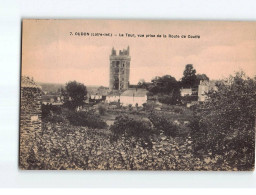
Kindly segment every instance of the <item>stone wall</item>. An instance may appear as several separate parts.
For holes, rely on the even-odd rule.
[[[25,165],[28,165],[27,161],[32,160],[28,157],[32,153],[37,153],[37,139],[40,139],[41,125],[41,116],[42,112],[41,107],[41,92],[40,88],[34,87],[21,87],[20,113],[20,139],[19,164],[20,168],[24,169],[29,168]]]

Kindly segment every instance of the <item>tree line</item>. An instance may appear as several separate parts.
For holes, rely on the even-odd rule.
[[[158,76],[152,79],[151,82],[145,82],[145,80],[140,80],[138,83],[138,87],[146,89],[150,92],[149,93],[148,95],[153,96],[157,96],[160,102],[172,105],[180,103],[181,99],[180,94],[180,89],[183,88],[197,88],[200,83],[200,81],[209,81],[209,77],[205,74],[196,74],[196,70],[194,68],[192,64],[187,64],[183,73],[183,76],[180,81],[177,81],[174,77],[170,75],[166,75],[161,77]]]

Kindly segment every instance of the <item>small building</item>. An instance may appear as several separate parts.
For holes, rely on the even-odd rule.
[[[125,91],[120,95],[120,101],[121,105],[126,106],[132,105],[134,108],[137,104],[138,107],[142,107],[144,103],[147,103],[147,93],[148,91],[144,89],[129,89]]]
[[[105,102],[108,103],[116,102],[120,102],[120,96],[122,92],[117,90],[113,90],[115,91],[111,91],[107,94]]]
[[[96,87],[92,87],[88,88],[87,101],[87,103],[92,102],[96,102],[105,101],[106,99],[106,97],[109,91],[109,89],[105,87],[102,86],[97,88]]]
[[[91,94],[90,97],[90,99],[95,100],[101,100],[102,99],[102,95],[98,94]]]
[[[120,95],[110,94],[108,95],[107,95],[106,99],[106,103],[117,102],[121,101],[120,100]]]
[[[62,105],[64,101],[64,97],[60,95],[56,95],[58,94],[54,95],[46,94],[47,95],[42,95],[42,104],[47,105],[47,104],[58,105]]]
[[[180,91],[182,97],[187,96],[191,96],[192,94],[192,88],[182,88]]]
[[[200,81],[200,83],[198,87],[198,101],[202,102],[207,100],[208,96],[207,98],[207,93],[211,91],[212,90],[216,91],[217,90],[216,83],[215,81]]]

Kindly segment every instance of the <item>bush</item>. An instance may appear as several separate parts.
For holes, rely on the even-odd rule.
[[[106,108],[104,105],[100,104],[98,107],[99,114],[101,115],[105,115],[107,109]]]
[[[85,126],[91,128],[106,128],[107,125],[106,122],[101,119],[99,115],[96,115],[94,112],[90,111],[86,112],[82,111],[84,112],[69,112],[67,119],[69,120],[70,124],[77,126]]]
[[[183,114],[183,109],[179,107],[174,107],[173,111],[176,113],[181,114]]]
[[[184,104],[190,103],[194,101],[198,101],[198,95],[187,95],[183,97],[181,97],[181,102]]]
[[[53,106],[52,104],[48,104],[46,105],[42,104],[42,117],[43,119],[53,114],[53,113],[57,114],[61,114],[61,108],[58,106]]]
[[[130,112],[131,111],[133,110],[132,105],[133,104],[129,104],[128,106]]]
[[[196,156],[198,153],[196,152],[200,151],[204,151],[207,147],[208,143],[208,133],[207,129],[208,129],[206,122],[201,118],[197,116],[195,116],[190,122],[188,126],[190,129],[191,130],[190,133],[193,140],[193,148],[195,152]]]
[[[110,128],[115,138],[118,138],[123,136],[127,138],[132,137],[141,139],[149,143],[151,143],[149,140],[150,136],[154,133],[151,127],[151,125],[149,121],[147,121],[137,118],[130,117],[126,115],[121,115],[117,117],[116,118],[113,125]]]
[[[144,110],[147,111],[152,112],[155,108],[156,107],[155,102],[149,101],[147,103],[143,103],[143,105],[142,105]]]
[[[152,113],[149,115],[149,119],[157,130],[159,131],[157,132],[163,131],[165,135],[175,137],[179,135],[179,127],[171,121],[169,120],[165,117],[159,114],[155,113]]]
[[[44,105],[43,103],[42,108],[42,120],[46,122],[57,123],[64,122],[65,118],[62,115],[62,111],[61,107],[57,106],[54,106],[51,104]]]
[[[159,102],[162,103],[169,105],[175,105],[179,103],[179,97],[177,96],[175,96],[171,94],[159,94],[158,97]]]

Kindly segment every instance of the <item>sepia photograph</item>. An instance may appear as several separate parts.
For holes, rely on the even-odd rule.
[[[23,170],[141,170],[164,171],[253,171],[255,166],[256,65],[256,22],[163,20],[69,20],[23,19],[22,24],[22,38],[20,91],[19,168]]]

